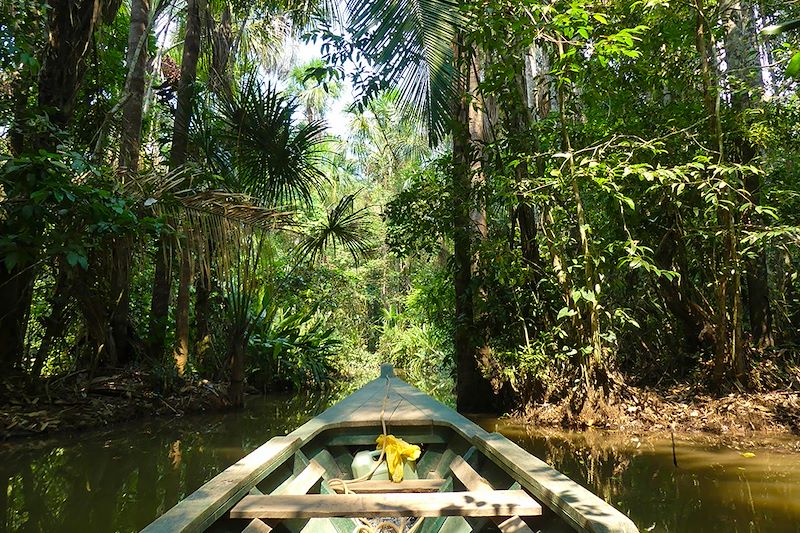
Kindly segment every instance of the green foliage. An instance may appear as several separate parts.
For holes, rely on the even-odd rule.
[[[263,201],[266,205],[277,206],[301,202],[308,203],[325,178],[321,171],[324,124],[318,121],[295,125],[292,118],[298,107],[296,100],[283,96],[271,84],[263,88],[256,76],[248,76],[239,91],[221,98],[217,111],[220,129],[214,136],[224,142],[229,151],[230,162],[233,171],[229,184],[236,189],[245,191]]]
[[[428,393],[441,400],[452,404],[452,377],[455,371],[451,337],[452,331],[454,295],[446,271],[431,269],[420,269],[414,280],[414,287],[397,307],[393,304],[383,310],[380,341],[376,351],[384,362],[390,362],[405,373],[404,377]]]
[[[452,202],[448,175],[451,170],[449,160],[445,158],[440,158],[410,176],[404,188],[386,205],[387,233],[387,243],[392,252],[402,255],[423,252],[434,255],[442,248],[444,240],[452,236]]]
[[[5,159],[0,167],[0,185],[8,196],[0,206],[3,232],[0,242],[0,260],[8,271],[50,258],[65,262],[68,266],[88,269],[90,251],[98,250],[112,238],[154,230],[159,226],[155,218],[142,215],[136,207],[137,200],[120,190],[102,169],[92,165],[77,153],[42,153]]]
[[[287,310],[268,303],[258,316],[250,338],[249,349],[252,361],[248,371],[253,385],[267,391],[275,391],[288,385],[294,390],[298,390],[307,385],[320,385],[328,379],[332,371],[331,357],[336,353],[341,345],[341,341],[337,339],[334,329],[325,325],[326,321],[315,307]]]
[[[337,244],[346,250],[356,262],[365,256],[371,250],[369,229],[367,223],[369,212],[367,206],[359,209],[354,209],[355,194],[343,196],[336,204],[326,211],[322,219],[313,223],[309,231],[297,249],[301,257],[314,261],[330,247],[335,254]]]

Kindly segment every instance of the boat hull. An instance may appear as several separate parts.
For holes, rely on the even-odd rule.
[[[328,480],[350,477],[350,462],[357,451],[375,447],[375,437],[383,432],[383,420],[389,433],[423,447],[423,453],[417,465],[418,477],[443,480],[440,490],[458,497],[458,491],[470,490],[453,467],[454,461],[477,474],[480,489],[507,491],[521,490],[541,505],[541,516],[517,517],[518,524],[533,531],[562,531],[635,533],[637,529],[630,519],[597,496],[499,434],[486,431],[466,418],[394,376],[391,367],[383,367],[382,375],[288,435],[272,439],[215,477],[145,528],[143,532],[258,531],[259,523],[271,529],[267,522],[233,517],[231,511],[247,496],[253,504],[253,495],[279,494],[298,486],[298,477],[303,476],[314,483],[302,488],[307,492],[330,495],[335,492]],[[353,517],[321,518],[310,515],[304,518],[270,523],[291,531],[338,533],[351,533],[359,524]],[[483,529],[491,521],[464,509],[465,516],[438,516],[426,519],[418,533],[461,532]],[[319,479],[309,479],[309,464],[321,471]]]

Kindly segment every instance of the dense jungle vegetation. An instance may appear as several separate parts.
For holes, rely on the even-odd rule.
[[[174,390],[204,379],[227,384],[230,404],[241,406],[248,386],[265,392],[359,378],[384,360],[405,368],[410,379],[468,412],[516,410],[540,402],[567,402],[575,416],[593,417],[637,387],[692,383],[714,393],[799,387],[800,295],[800,128],[800,27],[798,6],[771,0],[550,0],[349,0],[345,4],[278,0],[1,0],[0,22],[0,367],[6,379],[35,388],[78,375],[87,380],[121,370],[145,375],[153,390]],[[338,136],[327,127],[331,106],[344,99],[346,124]],[[319,58],[302,62],[295,53],[302,42],[319,50]]]

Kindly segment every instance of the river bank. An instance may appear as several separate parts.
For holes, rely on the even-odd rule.
[[[564,429],[585,429],[593,427],[627,435],[661,434],[691,440],[727,441],[733,447],[743,442],[752,444],[780,436],[788,449],[800,452],[800,393],[792,390],[751,393],[739,392],[717,397],[687,385],[664,390],[651,390],[629,387],[624,400],[605,407],[602,415],[576,423],[570,418],[567,404],[541,404],[529,407],[509,418],[517,423]],[[8,380],[0,385],[0,441],[49,436],[57,433],[108,427],[127,421],[153,417],[181,417],[195,413],[223,412],[229,408],[226,385],[205,380],[174,383],[169,387],[159,387],[157,376],[129,369],[91,378],[85,372],[62,377],[36,389]]]
[[[228,407],[226,386],[205,380],[193,381],[186,380],[168,387],[160,386],[157,377],[152,374],[133,370],[122,370],[90,378],[87,372],[76,372],[34,387],[27,385],[24,381],[7,379],[0,384],[0,441],[48,435],[61,432],[101,428],[120,422],[155,416],[182,416],[188,413],[221,411]]]
[[[768,440],[772,437],[790,437],[783,442],[789,449],[800,451],[800,392],[792,390],[757,392],[734,392],[721,396],[715,396],[690,385],[683,385],[664,390],[657,390],[628,387],[624,398],[595,410],[588,417],[584,411],[579,419],[574,417],[567,402],[532,405],[511,417],[515,422],[551,428],[574,429],[598,428],[633,436],[648,434],[674,435],[689,440],[698,440],[705,436],[715,441],[726,441],[734,445],[744,439]]]

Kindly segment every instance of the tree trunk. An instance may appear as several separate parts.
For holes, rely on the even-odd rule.
[[[149,18],[149,0],[131,0],[131,7],[127,54],[127,75],[122,117],[119,161],[120,169],[120,177],[123,184],[137,176],[139,164],[145,83],[145,72],[147,61],[147,45]],[[120,363],[127,363],[130,359],[128,337],[130,302],[130,282],[131,244],[128,238],[123,237],[115,240],[112,251],[112,266],[111,285],[113,301],[111,303],[111,328]]]
[[[160,361],[163,355],[166,337],[166,329],[171,288],[171,279],[172,247],[166,237],[161,237],[157,242],[157,247],[154,259],[155,268],[152,292],[149,327],[148,354],[152,361]]]
[[[725,29],[725,48],[729,84],[732,89],[731,102],[733,109],[743,118],[752,105],[752,93],[759,94],[763,92],[764,82],[761,73],[761,63],[757,38],[758,32],[752,4],[746,0],[732,0],[723,12],[723,18]],[[755,257],[747,259],[745,266],[746,270],[745,282],[747,289],[747,299],[750,327],[754,343],[757,347],[762,348],[773,345],[772,316],[769,294],[766,248],[759,246]],[[744,164],[750,164],[757,155],[756,147],[748,140],[744,131],[734,131],[731,136],[733,146],[731,151],[735,161]],[[756,205],[760,204],[761,177],[751,173],[744,177],[744,186],[749,194],[751,202]],[[757,222],[758,215],[743,216],[742,224]]]
[[[134,177],[138,171],[140,154],[141,132],[143,117],[143,105],[145,85],[145,72],[147,61],[147,46],[149,14],[149,0],[131,0],[131,16],[128,41],[127,57],[128,73],[126,81],[126,98],[122,111],[120,157],[120,164],[123,181]]]
[[[188,136],[194,97],[195,84],[200,45],[200,24],[198,0],[187,0],[187,16],[181,67],[181,76],[177,92],[177,102],[170,154],[169,168],[172,172],[182,166],[186,161],[188,153]]]
[[[478,351],[476,347],[476,338],[472,281],[473,262],[472,239],[481,222],[480,217],[471,207],[474,202],[472,195],[472,156],[470,148],[470,105],[468,96],[471,89],[469,85],[471,67],[471,55],[461,41],[455,45],[456,63],[469,70],[457,92],[461,99],[456,104],[453,137],[453,186],[454,256],[455,264],[454,283],[456,300],[454,338],[457,372],[456,393],[458,410],[462,412],[489,412],[494,410],[492,386],[484,376],[478,362]],[[485,217],[481,226],[485,228]]]
[[[177,92],[177,103],[173,131],[169,165],[170,171],[174,171],[179,168],[186,162],[188,154],[188,137],[200,44],[200,29],[199,8],[196,0],[187,0],[187,17],[181,68],[181,76]],[[171,286],[171,268],[172,247],[170,241],[161,236],[158,243],[158,251],[155,258],[156,264],[151,305],[150,330],[150,355],[154,358],[160,358],[164,352]]]

